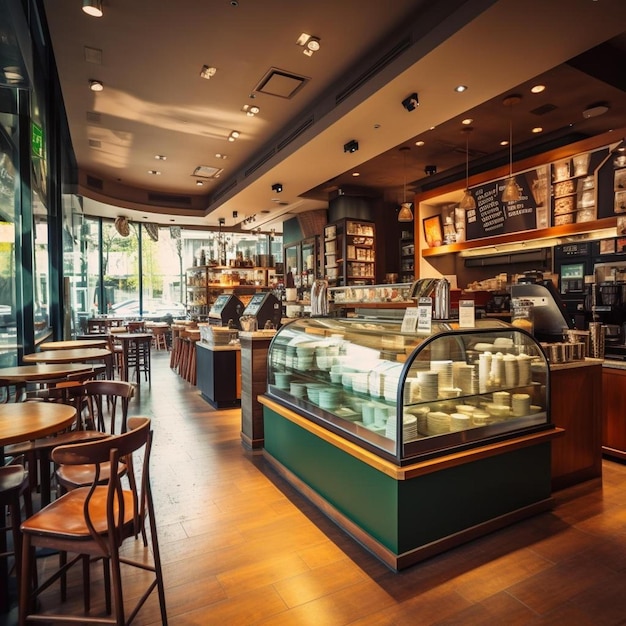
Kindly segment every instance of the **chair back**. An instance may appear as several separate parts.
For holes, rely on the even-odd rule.
[[[125,381],[96,379],[85,382],[82,386],[82,397],[86,402],[89,414],[88,418],[92,426],[98,430],[114,435],[116,431],[124,434],[127,430],[127,419],[130,400],[134,395],[135,387],[132,383]],[[118,408],[120,409],[119,414],[120,422],[118,427],[116,423],[118,418]]]
[[[128,323],[127,321],[127,326],[128,332],[132,333],[139,332],[145,332],[146,328],[145,323],[144,321],[129,321]]]
[[[11,395],[11,389],[10,391],[11,384],[8,380],[0,378],[0,404],[9,402]]]
[[[149,463],[152,439],[151,420],[147,417],[133,417],[128,420],[129,430],[122,434],[91,442],[56,447],[52,453],[52,461],[62,465],[92,465],[95,469],[93,481],[90,486],[81,488],[87,490],[83,508],[86,525],[92,538],[107,555],[119,547],[125,538],[139,533],[142,529],[147,508],[152,513],[152,506],[149,476]],[[106,494],[106,508],[107,528],[103,528],[91,516],[98,515],[98,506],[90,507],[91,500],[102,502],[101,496],[104,490]],[[144,448],[143,460],[139,480],[135,476],[133,456]],[[119,468],[121,462],[126,465],[130,489],[123,489]],[[100,467],[107,462],[110,464],[108,483],[100,485]]]

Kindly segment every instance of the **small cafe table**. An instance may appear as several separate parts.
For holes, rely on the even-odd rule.
[[[31,402],[0,405],[0,460],[4,461],[4,446],[50,435],[65,429],[72,425],[76,416],[76,409],[72,406],[55,403]],[[0,576],[2,588],[0,590],[0,611],[6,610],[8,602],[8,580],[6,560],[2,559],[0,563]],[[46,487],[42,479],[42,503],[50,498],[49,492],[50,488],[49,480]],[[6,525],[4,508],[0,506],[0,525]],[[6,539],[3,534],[0,540],[0,552],[4,551]],[[47,494],[43,492],[47,488]]]
[[[23,363],[47,363],[51,364],[83,362],[97,360],[103,360],[110,356],[111,352],[107,349],[103,348],[82,348],[80,349],[56,350],[50,350],[28,354],[23,357]]]
[[[115,340],[120,342],[122,346],[122,366],[121,379],[125,381],[129,381],[129,358],[132,354],[135,363],[139,366],[140,353],[142,344],[144,349],[148,354],[148,358],[150,358],[151,343],[153,337],[152,333],[116,333],[114,336]],[[138,371],[137,376],[137,384],[140,384],[141,378]]]
[[[51,341],[40,344],[40,349],[43,351],[60,350],[77,349],[92,348],[106,348],[108,345],[108,337],[104,337],[99,339],[96,338],[87,340],[71,340]]]
[[[30,382],[36,383],[48,380],[63,378],[71,374],[85,372],[91,369],[91,366],[81,363],[60,363],[56,364],[35,364],[0,368],[0,378],[15,384],[17,388],[15,398],[17,402],[20,396],[19,390]]]

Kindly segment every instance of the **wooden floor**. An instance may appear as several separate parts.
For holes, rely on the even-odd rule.
[[[155,353],[151,389],[143,383],[131,413],[152,415],[154,424],[153,479],[170,625],[341,625],[544,624],[593,625],[626,624],[626,466],[605,460],[603,485],[596,481],[556,493],[557,508],[444,554],[396,575],[352,541],[267,467],[262,457],[245,452],[240,443],[240,411],[213,409],[201,399],[196,389],[170,371],[166,353]],[[134,623],[141,626],[160,624],[156,600],[151,598]],[[56,588],[43,601],[48,606],[59,601]],[[132,596],[138,579],[129,577],[126,584]],[[99,594],[100,579],[94,573],[93,592]],[[40,568],[46,569],[46,559],[38,559]],[[14,614],[3,622],[13,624]]]

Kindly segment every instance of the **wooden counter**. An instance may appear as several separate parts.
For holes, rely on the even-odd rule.
[[[239,346],[214,346],[197,340],[195,344],[197,362],[197,385],[203,398],[216,408],[236,407],[240,405],[241,393],[241,362]]]
[[[590,479],[602,477],[602,361],[597,359],[588,359],[583,361],[551,365],[550,413],[553,424],[564,430],[564,436],[552,441],[552,488],[556,490]]]
[[[619,460],[626,461],[626,362],[605,360],[602,372],[602,386],[603,396],[602,419],[603,428],[602,435],[602,450],[605,455]]]

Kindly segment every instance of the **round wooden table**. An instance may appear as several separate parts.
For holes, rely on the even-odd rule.
[[[22,402],[24,403],[5,404],[0,405],[0,461],[4,462],[4,446],[42,437],[56,433],[71,426],[75,420],[77,410],[71,406],[57,403],[35,402]],[[42,481],[42,502],[50,501],[50,486],[48,481]],[[6,562],[0,561],[0,578],[3,586],[8,584],[8,578],[6,568]],[[0,523],[3,527],[6,523],[4,507],[0,507]],[[4,588],[2,595],[6,598],[8,593],[8,588]],[[0,543],[0,548],[4,549],[4,537]]]
[[[71,374],[88,371],[92,367],[83,363],[68,363],[46,364],[45,363],[17,366],[4,368],[0,368],[0,379],[4,379],[10,382],[15,383],[38,382],[54,378],[61,378]]]
[[[59,350],[51,350],[33,353],[23,356],[24,363],[45,363],[52,364],[73,363],[105,359],[111,355],[110,350],[103,348],[83,348],[79,349]]]
[[[106,348],[108,345],[108,337],[104,337],[99,339],[79,340],[78,339],[72,340],[52,341],[43,343],[39,346],[42,351],[75,349],[96,348]]]

